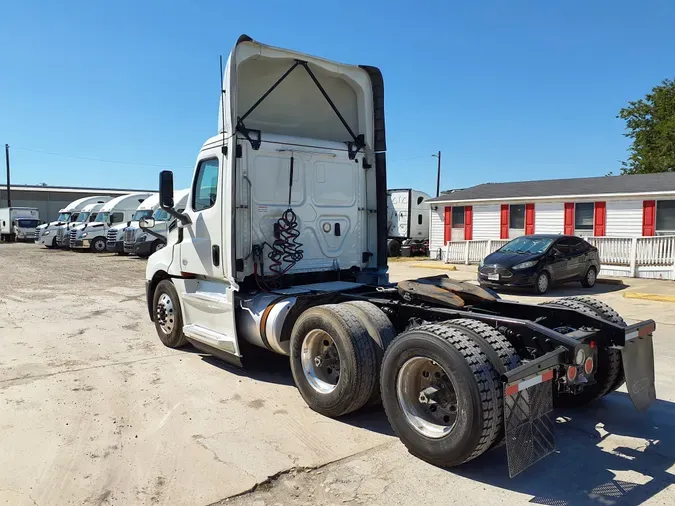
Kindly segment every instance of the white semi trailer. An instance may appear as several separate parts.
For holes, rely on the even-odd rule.
[[[57,247],[56,239],[57,231],[60,226],[69,223],[76,222],[79,214],[87,205],[95,203],[106,203],[112,198],[108,196],[90,196],[78,199],[72,202],[67,206],[59,211],[59,215],[56,221],[41,225],[37,229],[35,235],[35,242],[49,248]]]
[[[626,382],[629,395],[638,409],[645,409],[655,400],[652,319],[628,326],[602,302],[587,297],[561,299],[540,305],[506,303],[480,287],[439,276],[390,284],[387,275],[387,193],[383,79],[376,67],[345,65],[284,49],[266,46],[242,35],[230,55],[224,74],[218,134],[204,143],[197,157],[190,195],[183,213],[175,209],[172,172],[160,174],[160,205],[180,223],[165,247],[149,257],[146,273],[147,307],[161,342],[174,349],[192,343],[195,347],[240,366],[257,357],[255,350],[263,349],[288,356],[296,388],[312,410],[334,418],[381,401],[393,429],[412,453],[435,465],[454,466],[479,456],[505,438],[511,474],[516,474],[554,450],[552,405],[580,406],[608,394]],[[140,220],[141,227],[152,225],[152,220]]]
[[[0,241],[13,241],[18,240],[22,241],[29,240],[34,240],[36,229],[40,225],[39,216],[39,211],[37,208],[25,207],[8,207],[4,208],[0,208]]]
[[[388,189],[387,208],[387,243],[388,255],[392,257],[399,256],[403,245],[410,245],[414,253],[423,253],[429,237],[429,205],[427,201],[430,197],[427,193],[408,188],[406,189]]]
[[[111,227],[107,233],[106,244],[108,252],[114,252],[120,255],[124,255],[128,254],[124,249],[124,242],[125,230],[129,227],[138,225],[139,220],[152,217],[154,213],[159,207],[159,194],[153,193],[138,206],[130,221],[119,223]]]
[[[115,224],[130,221],[138,206],[152,194],[150,193],[138,192],[117,197],[110,200],[100,209],[94,222],[84,224],[71,228],[70,233],[70,249],[88,249],[95,252],[102,252],[106,251],[106,237],[109,228]]]
[[[166,245],[168,234],[176,230],[177,220],[163,209],[157,208],[152,217],[152,226],[141,230],[137,222],[133,222],[124,229],[124,252],[128,254],[133,254],[143,258],[147,258],[152,254]],[[183,212],[186,206],[189,189],[175,191],[174,198],[174,204],[176,211]],[[151,222],[146,222],[147,226]]]

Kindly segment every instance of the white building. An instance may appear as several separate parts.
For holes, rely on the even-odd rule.
[[[430,257],[446,259],[447,243],[468,241],[492,240],[498,247],[506,240],[522,235],[535,233],[574,234],[585,237],[606,238],[624,238],[629,246],[632,238],[675,235],[675,173],[651,174],[482,184],[470,188],[451,191],[429,200],[430,210]],[[666,256],[674,254],[667,247]],[[603,241],[614,244],[621,241]]]

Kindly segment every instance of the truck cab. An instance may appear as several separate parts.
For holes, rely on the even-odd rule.
[[[57,228],[64,224],[76,222],[79,214],[85,206],[94,203],[107,203],[112,198],[109,196],[89,196],[74,201],[64,208],[59,211],[59,215],[57,220],[38,226],[35,235],[35,242],[48,248],[53,248],[57,246],[56,241]]]
[[[152,217],[154,213],[159,207],[159,194],[152,194],[138,206],[130,221],[123,223],[116,224],[109,229],[107,233],[106,243],[107,251],[116,253],[122,255],[127,254],[124,249],[124,236],[126,227],[137,226],[140,219]]]
[[[70,249],[89,249],[95,252],[102,252],[106,251],[106,237],[109,228],[115,224],[130,221],[138,206],[152,194],[140,192],[120,196],[112,199],[107,202],[102,206],[93,222],[84,224],[71,228],[70,233]]]
[[[426,254],[424,250],[429,238],[429,205],[427,201],[431,198],[427,193],[409,188],[388,190],[387,207],[387,241],[388,255],[393,257],[401,255],[402,246],[410,246],[411,251]]]
[[[20,240],[18,241],[34,240],[35,232],[40,223],[39,220],[39,211],[37,208],[21,207],[8,207],[6,208],[0,208],[0,239],[11,241]]]
[[[77,226],[95,221],[99,210],[100,210],[105,203],[95,203],[85,206],[76,218],[77,221],[66,223],[58,227],[56,231],[56,245],[63,249],[70,249],[70,230]]]
[[[124,229],[124,251],[128,254],[133,254],[143,258],[147,258],[152,254],[166,245],[168,234],[177,228],[177,219],[169,214],[165,209],[157,208],[153,215],[151,220],[146,227],[141,229],[138,222],[132,222],[129,226]],[[182,190],[176,191],[174,195],[174,205],[177,212],[182,213],[185,208],[190,190],[189,188]]]

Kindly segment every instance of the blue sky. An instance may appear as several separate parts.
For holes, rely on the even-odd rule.
[[[74,0],[55,2],[25,0],[5,3],[0,21],[0,143],[12,145],[13,183],[156,188],[159,168],[173,168],[177,186],[189,186],[194,159],[203,141],[217,132],[219,81],[218,55],[226,56],[239,35],[245,33],[260,41],[348,63],[377,65],[385,76],[389,187],[413,187],[434,193],[436,160],[429,155],[440,149],[443,153],[442,189],[466,187],[484,182],[602,175],[619,169],[628,144],[616,112],[630,100],[639,98],[666,77],[675,77],[675,3],[667,1],[444,1],[258,1],[253,3],[225,1],[135,1],[97,2]],[[43,152],[118,162],[114,163],[50,155]]]

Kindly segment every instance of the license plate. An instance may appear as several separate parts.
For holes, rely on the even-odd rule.
[[[488,280],[491,280],[498,281],[500,278],[499,274],[488,274]]]

